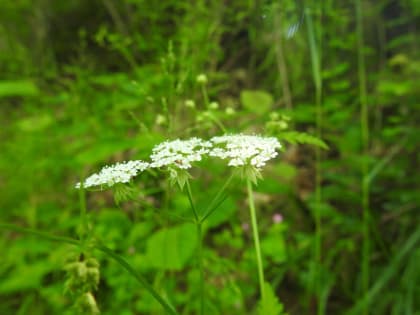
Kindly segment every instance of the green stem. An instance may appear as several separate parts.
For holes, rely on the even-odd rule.
[[[154,298],[158,301],[168,314],[176,315],[178,314],[172,306],[168,304],[140,274],[134,270],[134,268],[122,257],[103,245],[98,244],[93,246],[94,248],[101,251],[105,253],[116,261],[134,277]]]
[[[200,275],[200,281],[199,286],[200,290],[200,314],[203,315],[204,313],[204,274],[203,261],[202,252],[203,248],[202,239],[202,222],[199,216],[193,201],[192,193],[189,181],[187,179],[186,183],[188,199],[195,218],[195,223],[197,227],[197,240],[198,244],[197,253],[197,259],[198,267]]]
[[[198,213],[196,209],[195,205],[193,201],[192,193],[190,185],[188,178],[186,181],[187,193],[188,199],[192,210],[195,218],[196,222],[200,222]]]
[[[220,198],[221,196],[227,188],[234,176],[234,173],[232,173],[225,182],[219,191],[218,191],[213,199],[209,205],[204,212],[204,214],[201,219],[201,222],[205,222],[203,221],[212,214],[215,209],[217,209],[217,208],[220,203]]]
[[[366,84],[366,72],[364,55],[363,51],[364,41],[363,34],[362,9],[361,0],[357,0],[355,3],[356,9],[356,17],[357,37],[358,49],[357,53],[359,86],[359,95],[361,108],[360,115],[360,123],[362,143],[362,152],[363,158],[361,163],[362,179],[362,189],[361,194],[363,230],[363,239],[361,265],[362,265],[362,298],[365,298],[368,294],[370,278],[370,267],[369,263],[370,257],[370,244],[369,221],[369,194],[370,188],[368,168],[366,157],[368,153],[369,139],[368,106]],[[369,314],[368,304],[366,302],[364,305],[362,314],[365,315]]]
[[[211,113],[208,114],[210,115],[206,116],[216,125],[220,128],[223,133],[227,133],[227,130],[226,129],[220,120]]]
[[[316,205],[314,210],[315,226],[315,242],[314,255],[315,265],[312,272],[310,288],[315,290],[318,300],[318,306],[317,313],[320,315],[324,313],[323,308],[323,304],[321,300],[321,293],[319,280],[320,268],[322,260],[322,252],[321,248],[322,240],[322,224],[320,211],[322,200],[322,181],[321,164],[322,160],[320,147],[316,147],[315,150],[315,197]],[[315,32],[311,14],[306,8],[305,11],[306,18],[312,67],[312,72],[315,89],[316,117],[316,133],[318,138],[320,139],[322,135],[322,87],[321,64],[321,51],[317,44]],[[319,25],[319,29],[321,29],[321,25]]]
[[[408,255],[411,255],[419,245],[420,239],[420,229],[417,229],[405,242],[402,246],[399,246],[399,251],[394,255],[392,259],[382,271],[380,276],[368,291],[366,295],[353,306],[350,310],[345,313],[345,315],[356,315],[361,314],[361,311],[366,308],[366,305],[373,302],[378,295],[382,292],[390,280],[394,279],[399,282],[400,276],[395,274],[401,270],[401,266],[407,261],[402,259]]]
[[[79,233],[79,239],[84,242],[87,238],[88,230],[88,222],[86,204],[86,198],[84,186],[84,180],[80,180],[81,186],[79,190],[79,199],[80,215],[81,225]]]
[[[255,248],[257,263],[259,282],[261,298],[263,300],[265,300],[264,279],[264,274],[260,244],[256,214],[255,206],[253,196],[252,183],[250,179],[247,179],[247,188],[249,203],[250,214]]]
[[[206,84],[202,84],[201,86],[204,102],[206,109],[210,108],[209,107],[209,100],[207,91],[206,86]]]
[[[203,315],[204,313],[204,275],[203,256],[202,254],[203,250],[202,229],[202,223],[198,221],[197,226],[198,247],[197,253],[197,257],[199,266],[200,276],[200,314]]]
[[[165,301],[145,279],[137,272],[134,269],[124,258],[114,252],[110,249],[103,245],[96,243],[92,243],[94,244],[89,244],[95,249],[101,251],[105,253],[117,262],[133,276],[154,298],[158,301],[168,314],[174,315],[178,315],[175,309]],[[75,245],[83,248],[84,242],[69,238],[52,235],[47,233],[38,231],[33,229],[24,228],[9,224],[0,223],[0,228],[33,235],[47,239],[53,241]]]
[[[82,242],[75,239],[64,237],[52,235],[48,233],[43,232],[33,229],[20,227],[15,225],[10,224],[0,223],[0,229],[10,230],[13,231],[28,234],[34,235],[39,237],[47,239],[51,241],[55,241],[63,243],[66,243],[78,246],[82,245]]]

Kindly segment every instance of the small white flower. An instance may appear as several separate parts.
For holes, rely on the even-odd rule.
[[[90,176],[84,181],[84,188],[88,188],[94,186],[108,185],[110,187],[117,183],[127,183],[140,172],[145,170],[149,167],[149,163],[139,160],[135,160],[131,161],[119,163],[109,166],[105,166],[101,171]],[[81,183],[78,183],[74,186],[77,188],[81,188]]]
[[[152,163],[150,165],[157,168],[165,166],[174,167],[181,169],[187,169],[192,167],[191,162],[200,161],[203,155],[207,154],[212,146],[211,142],[194,137],[187,140],[182,140],[178,139],[171,141],[167,141],[157,145],[153,148],[153,152],[151,156]]]
[[[265,137],[253,135],[247,135],[240,134],[236,135],[226,135],[212,138],[211,140],[215,146],[209,153],[210,156],[218,157],[222,159],[229,159],[228,165],[236,167],[241,166],[250,166],[254,167],[258,170],[265,166],[267,161],[277,156],[277,149],[281,148],[281,145],[277,139],[273,137]]]

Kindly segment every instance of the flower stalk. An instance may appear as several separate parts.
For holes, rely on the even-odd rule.
[[[199,281],[200,307],[200,315],[204,315],[204,274],[203,259],[202,252],[203,248],[202,231],[202,222],[196,209],[195,204],[193,200],[191,187],[188,179],[186,182],[186,187],[188,199],[195,218],[195,222],[197,229],[197,243],[198,241],[197,248],[197,263],[199,271],[200,277]]]
[[[260,288],[261,300],[265,300],[264,272],[261,253],[259,236],[257,220],[255,206],[253,195],[252,183],[250,179],[247,179],[247,188],[249,204],[250,215],[254,242],[255,251],[257,263],[259,283]]]

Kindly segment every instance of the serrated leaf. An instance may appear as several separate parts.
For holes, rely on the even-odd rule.
[[[280,140],[283,140],[293,144],[308,144],[320,147],[324,149],[328,149],[328,145],[325,142],[318,138],[309,134],[301,132],[291,131],[289,132],[283,132],[277,135]]]
[[[258,308],[258,315],[287,315],[284,311],[284,307],[283,306],[276,295],[275,294],[270,284],[266,282],[265,284],[264,282],[265,297],[260,302]]]

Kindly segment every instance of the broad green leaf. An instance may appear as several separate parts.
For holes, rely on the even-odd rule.
[[[297,174],[297,170],[295,166],[288,163],[286,163],[281,161],[277,161],[273,167],[273,172],[277,175],[285,179],[286,180],[292,180]]]
[[[281,263],[285,261],[287,257],[285,241],[284,240],[283,235],[279,234],[279,235],[272,234],[264,238],[261,243],[261,248],[264,255],[271,258],[275,263]]]
[[[108,209],[102,209],[100,213],[94,217],[96,218],[95,226],[95,232],[99,237],[102,240],[110,247],[114,249],[119,245],[124,243],[127,237],[126,233],[131,227],[130,221],[127,216],[124,212],[118,210]]]
[[[147,240],[146,249],[146,258],[150,267],[166,270],[181,270],[193,255],[197,245],[196,226],[193,224],[187,223],[185,224],[179,225],[173,228],[164,228],[158,231]]]
[[[38,289],[41,284],[43,277],[54,268],[52,265],[44,260],[41,260],[35,263],[16,265],[12,272],[8,274],[6,279],[2,280],[0,283],[0,293],[7,294],[17,293],[21,293],[26,290],[33,289]]]
[[[274,102],[272,95],[264,91],[258,90],[243,90],[240,95],[241,102],[244,107],[250,111],[259,114],[263,114],[269,112]]]
[[[21,96],[35,96],[39,94],[39,91],[37,87],[32,80],[17,80],[15,81],[0,81],[0,98],[2,97]]]
[[[21,120],[17,123],[17,127],[23,131],[29,132],[38,131],[44,129],[49,126],[53,122],[53,118],[51,116],[47,114],[42,114],[44,115],[39,115],[31,117],[26,118]]]
[[[76,155],[76,159],[80,164],[85,165],[93,164],[99,162],[103,163],[111,156],[117,153],[133,147],[136,143],[135,139],[128,139],[124,140],[115,138],[116,139],[105,139],[99,142],[94,146],[90,146],[85,150]]]
[[[229,220],[231,216],[235,213],[236,209],[237,208],[235,203],[232,199],[228,197],[220,205],[207,219],[206,221],[205,221],[208,227],[216,227],[225,222]]]

